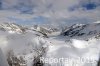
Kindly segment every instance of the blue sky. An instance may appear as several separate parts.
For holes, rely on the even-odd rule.
[[[36,22],[33,24],[40,24],[48,22],[48,19],[44,17],[40,16],[36,16],[38,17],[27,19],[23,19],[15,17],[7,17],[8,19],[16,22],[17,23],[21,24],[25,24],[30,25],[34,23],[32,22]]]
[[[0,17],[9,19],[10,20],[17,22],[15,23],[26,24],[31,24],[35,23],[36,24],[51,23],[62,23],[60,22],[68,23],[72,23],[70,22],[77,23],[86,23],[95,21],[99,21],[100,17],[100,0],[0,0],[0,10],[1,8],[0,12],[2,10],[4,10],[9,13],[9,11],[13,13],[15,12],[15,13],[17,12],[19,16],[13,15],[15,14],[8,15],[5,17],[1,15],[0,16]],[[23,19],[18,17],[22,15],[27,15],[27,14],[31,16],[31,18],[27,19],[23,17]],[[14,16],[16,17],[11,17]]]

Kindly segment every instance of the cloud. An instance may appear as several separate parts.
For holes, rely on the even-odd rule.
[[[78,40],[74,39],[73,38],[72,43],[75,48],[84,49],[82,48],[87,48],[89,46],[88,42],[82,40]]]
[[[61,23],[62,22],[70,23],[68,22],[78,23],[82,21],[82,23],[86,22],[85,23],[93,21],[99,21],[100,19],[100,12],[99,14],[100,8],[100,0],[2,0],[1,3],[2,10],[3,9],[9,11],[7,10],[18,12],[22,15],[22,14],[26,14],[26,15],[28,14],[32,16],[33,16],[31,20],[31,17],[30,20],[32,21],[27,20],[25,21],[32,22],[33,19],[33,21],[34,22],[33,18],[34,19],[37,20],[35,19],[40,17],[40,16],[42,17],[41,20],[39,19],[41,22],[45,21],[53,23],[55,22],[59,23],[57,22]],[[47,21],[48,20],[50,21]],[[34,17],[35,16],[35,18]]]

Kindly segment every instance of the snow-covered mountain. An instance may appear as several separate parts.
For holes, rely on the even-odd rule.
[[[26,26],[22,26],[14,23],[1,23],[0,26],[0,30],[2,31],[6,31],[10,33],[15,33],[19,34],[26,33],[28,31],[33,31],[43,34],[44,36],[53,35],[51,34],[56,33],[60,31],[56,28],[50,28],[36,25],[30,26],[32,27],[27,26],[26,28]]]
[[[96,23],[88,24],[74,24],[70,26],[63,28],[63,29],[58,27],[54,28],[56,27],[50,27],[48,29],[48,26],[43,27],[45,26],[34,25],[30,27],[28,26],[24,26],[13,23],[4,23],[0,24],[0,30],[2,31],[6,31],[10,33],[18,33],[19,34],[24,33],[30,30],[30,31],[34,31],[39,32],[43,34],[45,34],[49,36],[51,33],[51,36],[54,32],[55,33],[59,32],[59,36],[61,33],[61,35],[69,37],[84,37],[85,35],[86,39],[88,37],[89,38],[93,36],[99,35],[100,33],[100,28],[99,30],[100,26],[100,23],[94,22]]]
[[[10,33],[23,33],[24,32],[24,28],[21,26],[17,24],[13,23],[4,23],[0,24],[0,30],[4,31],[8,31]]]
[[[27,26],[20,25],[13,23],[1,23],[0,26],[0,47],[2,50],[2,51],[6,57],[7,60],[9,65],[11,64],[15,65],[16,64],[20,66],[55,66],[90,66],[97,66],[97,63],[99,59],[100,47],[100,27],[100,23],[98,22],[94,22],[96,23],[88,24],[75,24],[71,26],[68,26],[62,29],[63,28],[57,27],[52,27],[54,26],[48,28],[48,26],[39,25]],[[63,59],[64,62],[57,62],[54,63],[50,61],[47,63],[42,63],[46,61],[42,59],[42,60],[39,58],[55,59],[59,59],[64,58],[68,59],[68,61],[73,59],[75,60],[77,59],[77,61],[68,62],[67,64],[65,61],[67,60]],[[81,62],[76,58],[81,58],[81,59],[85,58],[87,61],[88,62]],[[87,58],[92,58],[90,59],[87,60]],[[89,62],[91,62],[90,63],[86,63]],[[94,61],[92,62],[89,61]],[[53,59],[52,61],[54,61]],[[75,65],[72,65],[73,64]]]

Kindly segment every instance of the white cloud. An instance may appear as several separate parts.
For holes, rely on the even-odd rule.
[[[73,38],[72,43],[75,48],[84,49],[82,48],[87,48],[89,46],[88,42],[82,40],[78,40],[74,39]]]

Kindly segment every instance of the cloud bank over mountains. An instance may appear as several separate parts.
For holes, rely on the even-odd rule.
[[[0,0],[0,8],[1,10],[5,10],[14,11],[15,13],[18,12],[20,14],[26,14],[26,15],[28,14],[32,16],[32,18],[28,19],[31,21],[28,21],[32,23],[32,21],[34,22],[33,20],[35,15],[35,18],[40,19],[36,21],[40,21],[40,22],[37,22],[40,23],[43,19],[44,22],[46,19],[47,23],[52,22],[52,23],[57,22],[62,23],[60,22],[66,23],[70,22],[71,23],[86,23],[90,22],[99,21],[100,17],[100,0]],[[41,16],[42,18],[42,20],[40,18]],[[20,17],[19,21],[21,19]],[[14,16],[16,15],[11,15]],[[16,18],[18,17],[13,17]]]
[[[21,10],[21,9],[25,11],[27,11],[29,8],[29,10],[33,10],[33,12],[36,8],[36,10],[40,9],[42,12],[42,10],[46,11],[46,9],[49,10],[47,9],[55,11],[59,10],[57,11],[62,10],[70,10],[72,7],[72,11],[73,10],[77,8],[87,9],[88,10],[95,9],[100,6],[100,0],[1,0],[1,8],[8,9],[10,8],[11,10],[13,8]]]

